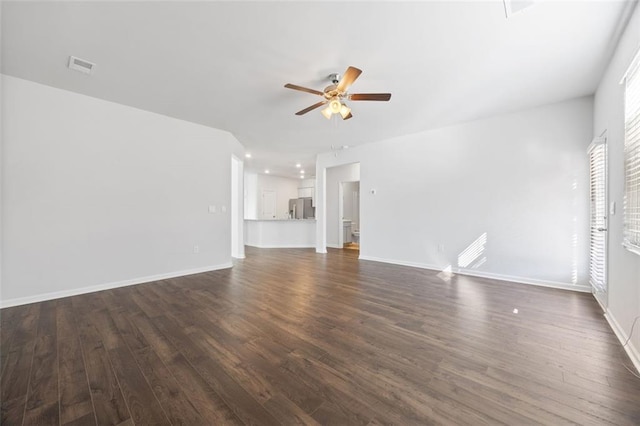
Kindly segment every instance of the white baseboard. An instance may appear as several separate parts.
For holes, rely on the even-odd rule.
[[[0,308],[4,308],[40,302],[67,297],[127,286],[190,275],[217,270],[224,269],[233,267],[230,261],[229,263],[214,265],[198,268],[148,276],[91,286],[54,292],[19,298],[4,300],[0,300]]]
[[[422,269],[426,269],[439,271],[443,269],[438,267],[439,266],[424,263],[420,263],[404,261],[399,260],[382,258],[371,256],[363,255],[361,251],[360,257],[359,255],[359,260],[365,260],[391,264],[405,266],[413,267]]]
[[[344,247],[338,244],[328,244],[326,245],[328,248],[343,249]]]
[[[499,280],[503,281],[507,281],[552,288],[574,291],[587,293],[591,293],[592,289],[590,286],[561,282],[542,280],[531,278],[498,274],[483,272],[461,268],[457,268],[452,271],[459,274]]]
[[[609,309],[604,315],[610,326],[621,344],[625,343],[629,337],[627,334],[617,321]],[[638,373],[640,373],[640,352],[635,347],[632,340],[630,340],[624,348],[625,352],[627,353],[633,364]]]
[[[316,247],[315,243],[313,244],[303,244],[297,245],[293,244],[273,245],[266,245],[254,244],[246,243],[245,245],[252,247],[261,248],[314,248]]]
[[[471,276],[519,283],[567,290],[582,292],[591,292],[591,287],[583,285],[576,285],[569,283],[558,282],[542,280],[531,278],[491,273],[455,267],[451,267],[451,272],[455,274],[466,275]],[[437,265],[380,258],[364,255],[360,255],[359,259],[419,268],[437,271],[442,271],[442,267]]]

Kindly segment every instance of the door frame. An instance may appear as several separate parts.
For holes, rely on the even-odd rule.
[[[593,139],[587,150],[589,157],[592,150],[597,146],[604,145],[604,196],[605,214],[604,229],[605,234],[604,249],[604,290],[599,290],[591,284],[591,254],[589,254],[589,283],[594,297],[600,305],[602,309],[606,312],[608,307],[608,277],[609,267],[608,263],[609,257],[609,227],[610,223],[609,186],[608,146],[606,134],[606,129],[600,136]],[[590,200],[589,215],[589,251],[591,251],[591,202]],[[589,166],[589,183],[591,180],[591,166]]]
[[[344,185],[343,187],[344,182],[339,182],[338,195],[338,245],[342,250],[344,247],[344,227],[343,223],[344,209],[343,200],[344,202]]]
[[[245,258],[244,241],[244,162],[236,156],[232,154],[231,159],[231,256],[240,259]]]

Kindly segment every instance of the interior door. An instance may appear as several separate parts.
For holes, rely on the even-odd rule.
[[[596,138],[589,147],[590,201],[590,240],[589,279],[594,295],[603,308],[607,309],[607,273],[608,251],[607,243],[608,221],[608,212],[607,183],[608,179],[607,162],[607,144],[605,138]]]
[[[276,192],[272,190],[262,190],[262,219],[272,219],[276,218]]]

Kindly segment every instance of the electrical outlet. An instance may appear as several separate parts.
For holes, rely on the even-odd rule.
[[[197,254],[198,252],[199,254],[199,247],[198,245],[194,245],[193,252]]]
[[[209,213],[216,213],[216,206],[214,205],[209,205],[208,208]]]
[[[440,252],[444,252],[445,250],[445,246],[442,244],[438,244],[438,251]]]

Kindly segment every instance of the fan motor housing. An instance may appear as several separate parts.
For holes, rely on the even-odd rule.
[[[342,93],[337,90],[337,86],[339,82],[340,78],[340,74],[336,73],[331,73],[328,77],[332,84],[324,88],[324,97],[327,99],[332,99],[336,97],[342,97],[343,93]]]
[[[335,84],[327,86],[324,90],[324,96],[326,99],[330,99],[340,95]]]

